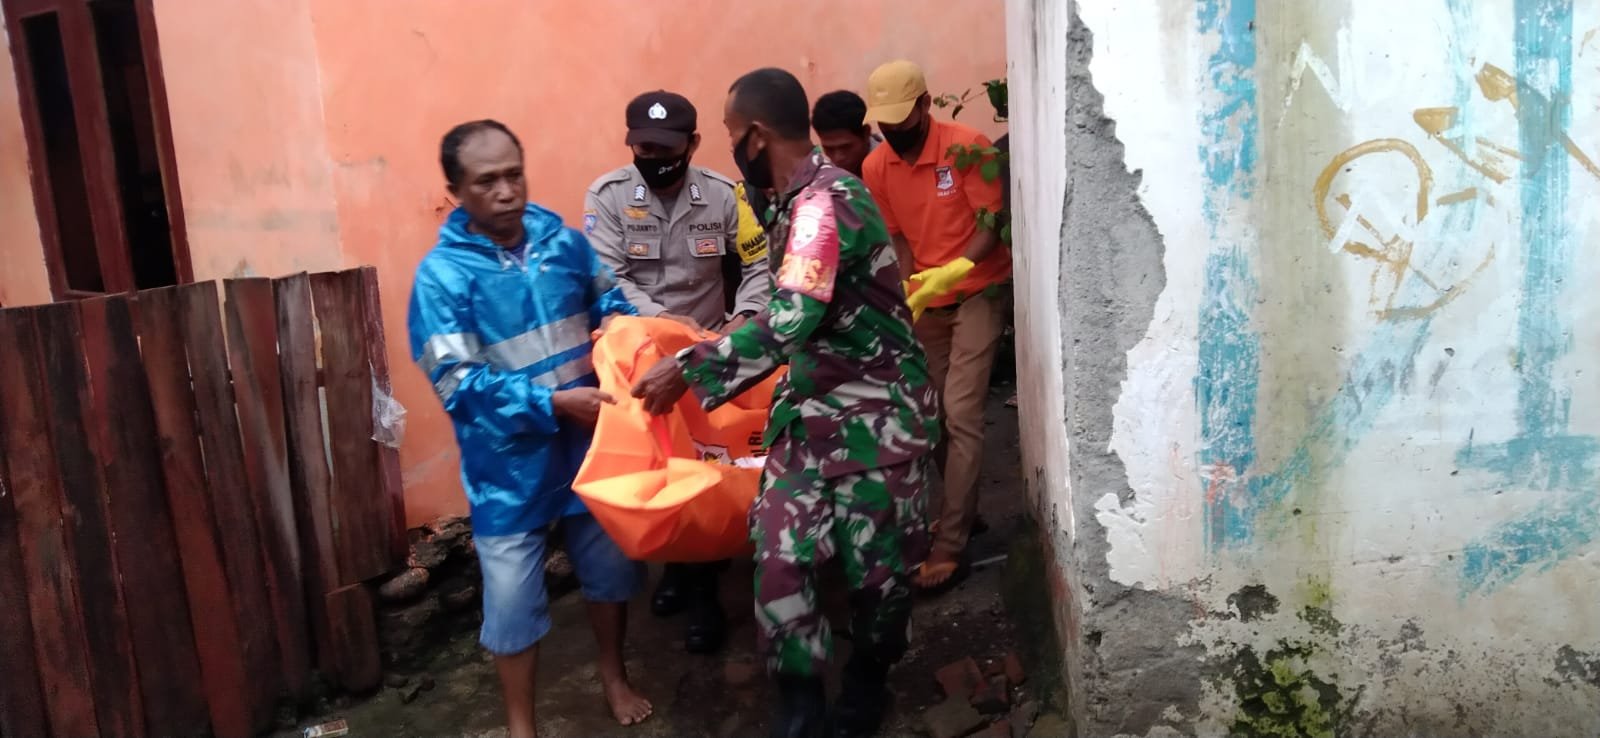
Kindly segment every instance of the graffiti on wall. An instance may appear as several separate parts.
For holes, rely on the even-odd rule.
[[[1418,263],[1417,244],[1429,241],[1429,227],[1439,221],[1428,217],[1440,207],[1471,205],[1480,195],[1478,188],[1468,188],[1445,195],[1432,202],[1433,171],[1416,146],[1402,139],[1388,138],[1366,141],[1334,156],[1315,181],[1312,196],[1323,235],[1329,239],[1330,247],[1371,263],[1370,302],[1379,320],[1423,319],[1462,295],[1494,258],[1494,244],[1462,276],[1442,274]],[[1398,209],[1385,198],[1364,198],[1359,191],[1332,194],[1337,180],[1356,171],[1364,161],[1392,158],[1398,156],[1414,179],[1399,188],[1416,190],[1411,202]],[[1409,280],[1414,280],[1422,286],[1415,300],[1397,303]],[[1346,211],[1341,221],[1335,224],[1329,211],[1333,203]],[[1452,267],[1463,263],[1453,258],[1441,266]]]
[[[1415,142],[1398,136],[1365,141],[1331,158],[1311,187],[1312,206],[1328,246],[1370,268],[1369,303],[1377,322],[1349,363],[1343,384],[1321,407],[1292,452],[1274,469],[1256,469],[1253,431],[1262,342],[1250,327],[1246,310],[1256,293],[1247,252],[1214,205],[1221,198],[1249,198],[1254,182],[1254,147],[1254,115],[1254,3],[1205,0],[1200,3],[1200,30],[1219,34],[1223,42],[1208,63],[1214,92],[1202,113],[1207,215],[1216,247],[1207,260],[1196,390],[1201,422],[1200,465],[1205,482],[1206,542],[1214,551],[1247,544],[1299,487],[1323,478],[1343,462],[1404,385],[1440,311],[1468,292],[1507,244],[1467,237],[1483,215],[1520,202],[1514,218],[1523,271],[1517,314],[1517,434],[1501,444],[1477,444],[1466,428],[1456,464],[1485,489],[1512,486],[1551,494],[1539,511],[1501,525],[1462,552],[1462,594],[1492,590],[1531,570],[1545,569],[1589,544],[1600,532],[1600,500],[1591,492],[1600,439],[1569,433],[1570,393],[1557,382],[1555,364],[1571,350],[1570,333],[1555,308],[1564,275],[1572,266],[1568,169],[1600,179],[1600,167],[1571,134],[1572,0],[1515,0],[1514,72],[1484,62],[1458,84],[1456,105],[1415,109]],[[1507,106],[1516,118],[1516,142],[1475,135],[1473,105]],[[1351,185],[1368,166],[1407,176],[1378,197]],[[1462,169],[1479,180],[1443,193],[1436,192],[1435,169],[1441,165]],[[1297,57],[1292,95],[1305,68],[1326,82],[1332,71],[1308,62],[1304,47]],[[1457,24],[1470,26],[1471,4],[1450,2]],[[1216,157],[1231,148],[1233,167],[1216,165]],[[1330,90],[1344,110],[1348,89]]]

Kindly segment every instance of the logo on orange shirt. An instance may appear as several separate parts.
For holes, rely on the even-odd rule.
[[[936,168],[936,185],[939,192],[944,193],[950,192],[955,188],[955,184],[951,167],[947,166],[941,166]]]

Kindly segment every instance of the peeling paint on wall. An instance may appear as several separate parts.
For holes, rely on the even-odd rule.
[[[1461,466],[1489,472],[1498,483],[1543,491],[1550,497],[1533,513],[1508,521],[1466,548],[1462,573],[1462,594],[1501,587],[1530,569],[1543,570],[1593,544],[1600,524],[1600,497],[1594,490],[1593,469],[1600,442],[1593,436],[1569,434],[1571,393],[1556,377],[1557,362],[1572,350],[1571,336],[1557,303],[1576,254],[1570,212],[1569,154],[1575,151],[1582,162],[1590,162],[1569,135],[1572,114],[1573,0],[1517,0],[1515,27],[1516,84],[1509,102],[1516,108],[1520,151],[1521,236],[1524,258],[1517,326],[1518,403],[1517,434],[1507,441],[1483,447],[1469,444],[1457,454]]]
[[[1110,581],[1096,580],[1098,561],[1080,563],[1086,633],[1103,633],[1109,616],[1165,648],[1203,648],[1194,667],[1208,685],[1198,705],[1175,699],[1136,724],[1199,735],[1592,734],[1599,732],[1600,623],[1591,616],[1600,585],[1600,388],[1588,374],[1600,350],[1600,294],[1582,287],[1600,282],[1600,136],[1600,6],[1568,0],[1333,0],[1314,4],[1211,0],[1134,4],[1080,0],[1075,5],[1095,38],[1092,70],[1128,170],[1143,175],[1137,195],[1161,233],[1166,281],[1143,337],[1128,353],[1109,444],[1128,482],[1076,489],[1094,495],[1093,516],[1074,523],[1074,550],[1103,558]],[[1119,663],[1087,684],[1091,706],[1141,684],[1127,640],[1108,637],[1084,646],[1088,664]],[[1192,605],[1192,618],[1180,627],[1125,606],[1124,586]],[[1104,347],[1105,335],[1069,334],[1067,353]],[[1146,668],[1171,673],[1171,660],[1146,657]],[[1073,468],[1100,449],[1073,449]]]
[[[1260,124],[1254,68],[1257,60],[1254,0],[1202,0],[1196,4],[1199,34],[1218,45],[1205,64],[1210,94],[1204,95],[1199,122],[1203,137],[1200,151],[1206,180],[1202,207],[1209,229],[1211,251],[1205,266],[1205,291],[1200,303],[1198,371],[1195,380],[1201,422],[1200,473],[1206,481],[1206,542],[1214,548],[1249,537],[1254,495],[1246,488],[1255,461],[1255,428],[1261,345],[1249,318],[1255,302],[1255,279],[1250,265],[1255,236],[1244,201],[1254,193]]]

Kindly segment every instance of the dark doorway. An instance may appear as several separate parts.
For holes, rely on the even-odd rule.
[[[135,285],[139,289],[175,285],[178,280],[148,83],[137,16],[131,2],[97,2],[91,5],[118,183],[123,220],[131,258]]]
[[[0,0],[14,40],[13,53],[33,175],[35,199],[53,292],[60,299],[167,286],[192,280],[171,148],[171,136],[155,38],[151,0]]]

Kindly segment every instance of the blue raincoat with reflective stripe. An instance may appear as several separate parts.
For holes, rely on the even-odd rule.
[[[475,534],[489,536],[526,532],[547,525],[559,517],[585,511],[570,488],[591,440],[592,431],[555,416],[550,399],[555,390],[598,385],[591,363],[591,333],[608,314],[636,314],[582,234],[563,225],[558,215],[529,203],[523,218],[528,240],[523,250],[506,250],[467,229],[468,215],[458,208],[441,228],[439,242],[418,266],[409,311],[409,336],[413,358],[429,377],[454,425],[461,454],[462,481],[469,501]]]

